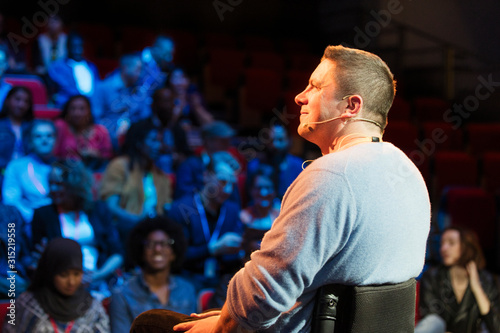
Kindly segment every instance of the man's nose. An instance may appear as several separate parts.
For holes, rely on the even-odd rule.
[[[308,101],[306,95],[305,90],[304,90],[295,97],[295,103],[300,106],[305,105],[309,102]]]

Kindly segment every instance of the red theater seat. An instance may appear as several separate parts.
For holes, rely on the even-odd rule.
[[[204,38],[205,42],[205,49],[237,49],[237,42],[236,38],[232,35],[223,33],[206,33]]]
[[[283,56],[279,54],[274,52],[269,52],[255,51],[250,53],[249,58],[250,56],[250,61],[251,67],[257,68],[261,68],[272,69],[278,71],[283,71],[284,67],[284,63]]]
[[[400,97],[396,96],[394,100],[388,115],[390,121],[410,121],[411,115],[411,110],[410,103],[404,99]]]
[[[383,139],[385,141],[390,142],[402,150],[406,151],[410,151],[418,149],[417,143],[418,135],[418,130],[416,126],[408,122],[400,121],[389,121],[384,134]]]
[[[494,250],[496,238],[496,229],[495,225],[496,211],[494,196],[480,188],[451,188],[446,195],[447,208],[446,210],[449,217],[451,225],[461,226],[475,231],[478,235],[482,247],[486,254]]]
[[[445,122],[426,122],[422,124],[423,136],[422,145],[424,149],[431,151],[431,156],[436,151],[461,151],[463,148],[463,133],[462,129],[454,129],[452,124]]]
[[[267,37],[252,35],[248,35],[243,37],[243,45],[246,50],[251,51],[274,51],[275,49],[274,43],[268,38]]]
[[[53,119],[57,118],[60,114],[61,110],[57,108],[46,106],[48,105],[34,105],[34,117],[38,119]]]
[[[434,157],[434,194],[440,195],[444,187],[449,186],[476,186],[477,184],[478,173],[477,160],[468,154],[463,152],[437,152]]]
[[[42,81],[38,76],[30,75],[5,75],[4,80],[14,86],[24,86],[28,88],[32,92],[33,98],[33,104],[39,104],[46,105],[48,101],[47,93],[47,89]]]
[[[125,26],[121,28],[122,51],[125,53],[138,51],[142,51],[144,48],[152,45],[157,35],[155,30],[143,27],[131,26]]]
[[[103,79],[109,74],[113,71],[119,67],[119,60],[112,58],[96,58],[95,60],[94,58],[94,63],[98,69],[100,78]]]
[[[488,151],[500,151],[500,123],[495,123],[491,124],[468,124],[467,129],[469,140],[469,146],[471,153],[478,154]]]
[[[484,187],[488,192],[493,193],[500,194],[500,152],[488,152],[483,154],[482,163],[482,175],[483,177],[482,182]]]
[[[245,72],[245,84],[243,88],[244,93],[243,104],[244,105],[254,109],[258,109],[262,111],[267,111],[271,112],[272,109],[278,107],[278,102],[282,94],[282,77],[279,72],[269,69],[247,69]]]
[[[419,121],[444,121],[443,116],[446,110],[448,110],[450,106],[449,103],[441,99],[435,98],[418,98],[414,100],[414,105],[416,116]]]
[[[208,80],[207,84],[217,85],[226,88],[236,88],[243,71],[245,58],[244,52],[236,50],[220,49],[214,49],[209,51],[208,74]]]
[[[7,311],[8,309],[6,308],[10,305],[10,301],[8,300],[2,300],[0,303],[0,328],[3,327],[4,322],[6,318]]]
[[[203,289],[205,290],[201,290],[198,296],[197,305],[197,309],[199,313],[209,309],[209,303],[215,292],[213,289]]]

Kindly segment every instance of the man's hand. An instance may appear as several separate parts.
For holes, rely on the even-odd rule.
[[[188,322],[179,324],[173,327],[173,331],[183,332],[185,331],[189,333],[209,333],[213,332],[219,319],[220,315],[213,315],[215,314],[210,315],[210,311],[209,313],[197,315],[194,316],[207,316],[202,319]],[[213,311],[216,312],[221,312],[219,311]]]

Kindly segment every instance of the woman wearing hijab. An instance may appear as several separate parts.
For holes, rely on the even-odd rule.
[[[81,282],[83,274],[81,246],[75,241],[63,238],[55,238],[49,243],[40,260],[30,287],[16,299],[16,308],[15,319],[7,318],[4,323],[3,332],[57,332],[109,332],[109,319],[100,302],[94,299],[84,288]]]

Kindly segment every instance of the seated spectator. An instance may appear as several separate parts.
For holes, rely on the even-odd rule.
[[[0,43],[0,106],[2,106],[7,95],[10,90],[11,90],[12,86],[3,79],[3,75],[8,68],[9,67],[8,62],[8,50],[6,46]]]
[[[65,105],[59,117],[55,122],[58,132],[57,141],[54,153],[60,158],[67,159],[82,160],[86,166],[93,170],[98,170],[105,165],[112,155],[112,146],[108,131],[103,125],[95,124],[94,123],[91,111],[91,105],[89,99],[82,95],[75,95],[70,98]]]
[[[25,139],[33,118],[33,108],[31,91],[27,88],[22,86],[16,86],[9,91],[5,99],[0,115],[0,169],[4,170],[10,160],[14,160],[25,155],[27,151],[26,143]]]
[[[261,242],[266,230],[259,229],[255,229],[247,227],[243,233],[241,245],[240,257],[241,263],[239,268],[243,267],[246,262],[250,260],[250,255],[255,251],[259,250]],[[226,300],[227,292],[229,283],[231,279],[238,269],[233,272],[227,273],[220,278],[219,282],[215,288],[214,293],[207,304],[209,309],[222,308]]]
[[[84,95],[93,101],[93,99],[99,79],[99,75],[95,65],[83,57],[84,49],[84,42],[81,36],[75,33],[70,33],[67,38],[67,57],[56,61],[51,64],[48,69],[48,75],[54,92],[53,99],[55,105],[60,108],[68,101],[71,96],[78,95]]]
[[[9,298],[10,282],[8,279],[10,276],[9,271],[17,271],[15,279],[16,295],[24,292],[28,286],[28,268],[31,263],[28,240],[24,232],[24,222],[22,217],[15,207],[0,203],[0,237],[0,299],[5,299]],[[9,267],[14,261],[14,268]],[[14,238],[14,243],[8,241]]]
[[[482,324],[486,327],[488,333],[500,332],[499,291],[494,277],[483,269],[485,265],[485,260],[476,235],[470,231],[456,226],[452,226],[445,229],[442,235],[440,252],[442,259],[442,266],[431,268],[424,273],[421,279],[419,308],[422,319],[416,327],[415,332],[441,332],[468,333],[479,332]]]
[[[207,125],[202,128],[203,150],[199,156],[192,156],[188,158],[177,168],[176,177],[175,199],[185,196],[192,196],[193,193],[201,191],[205,184],[204,179],[204,173],[211,160],[211,156],[216,152],[223,151],[229,151],[231,148],[231,140],[235,133],[233,129],[227,124],[221,121],[216,121]],[[232,194],[230,200],[241,206],[239,192],[237,186],[235,186]]]
[[[273,181],[277,197],[281,200],[286,191],[302,170],[303,160],[289,153],[289,139],[285,128],[279,124],[274,124],[271,128],[271,135],[269,139],[265,144],[265,149],[259,156],[248,163],[247,172],[247,180],[252,179],[252,174],[256,172],[260,164],[267,164],[272,166],[274,170],[274,177]]]
[[[175,46],[173,40],[169,37],[160,34],[156,39],[151,47],[147,47],[142,51],[141,58],[144,65],[141,83],[148,91],[150,96],[155,90],[165,85],[167,78],[173,67],[173,61]]]
[[[115,71],[102,81],[98,88],[97,96],[93,114],[98,122],[107,128],[111,137],[115,151],[118,151],[119,145],[119,138],[125,134],[131,124],[150,116],[151,112],[149,105],[149,96],[145,88],[141,84],[140,79],[142,68],[142,62],[140,56],[135,54],[128,54],[120,57],[120,66],[119,71]]]
[[[188,146],[186,138],[186,133],[179,123],[175,123],[175,110],[174,97],[172,91],[167,88],[160,88],[153,93],[151,106],[152,116],[139,122],[155,126],[160,129],[162,136],[162,145],[160,155],[156,161],[156,165],[165,173],[173,173],[174,169],[191,153]]]
[[[238,254],[241,242],[242,226],[239,217],[239,205],[228,200],[235,186],[237,170],[239,166],[236,160],[227,152],[216,152],[212,156],[207,168],[203,173],[204,185],[200,192],[181,198],[173,203],[169,215],[173,220],[183,225],[189,245],[187,250],[185,268],[199,289],[216,286],[218,277],[233,270],[240,265]]]
[[[241,221],[245,227],[260,230],[268,230],[271,228],[272,224],[279,214],[279,201],[275,202],[276,197],[275,188],[273,181],[273,170],[271,166],[265,165],[260,165],[258,170],[252,175],[252,179],[250,181],[251,187],[250,192],[252,205],[242,210],[240,214]]]
[[[13,31],[5,29],[4,22],[4,17],[2,13],[0,13],[0,47],[3,46],[5,47],[8,53],[7,58],[7,69],[9,73],[26,73],[26,44],[19,41],[19,38],[11,37],[7,34]]]
[[[122,252],[117,232],[110,220],[110,215],[104,202],[92,202],[90,189],[91,185],[91,177],[81,162],[65,160],[53,165],[49,178],[50,184],[50,194],[54,203],[35,209],[32,224],[33,245],[43,244],[44,238],[49,241],[54,238],[61,237],[73,239],[81,245],[83,253],[84,282],[91,283],[92,290],[98,290],[105,295],[107,290],[107,281],[121,265],[123,261]]]
[[[14,206],[18,209],[27,225],[31,224],[34,209],[52,203],[49,195],[49,185],[48,178],[51,168],[51,164],[55,159],[53,153],[56,137],[56,130],[54,124],[48,120],[35,120],[29,132],[29,138],[30,154],[26,156],[10,162],[5,171],[3,184],[2,188],[3,200],[5,204]],[[28,228],[29,234],[32,229]]]
[[[117,157],[110,162],[103,176],[100,191],[100,198],[106,201],[109,208],[113,215],[123,242],[126,240],[131,229],[141,220],[146,217],[162,216],[171,203],[171,181],[154,163],[160,154],[161,138],[159,130],[149,122],[141,122],[131,126],[126,135],[121,156]]]
[[[10,318],[6,317],[2,331],[8,333],[19,332],[95,332],[103,333],[109,332],[109,318],[100,302],[92,297],[85,289],[82,283],[83,272],[82,261],[82,252],[79,244],[73,240],[61,238],[56,238],[49,243],[41,257],[32,282],[27,291],[18,296],[15,303],[16,309],[15,316],[12,320],[15,325],[9,323]]]
[[[172,274],[172,270],[178,269],[181,265],[187,244],[181,226],[163,217],[157,217],[152,219],[148,218],[142,221],[134,227],[129,237],[128,256],[134,264],[140,266],[140,273],[131,277],[126,283],[115,290],[112,295],[109,311],[112,331],[117,333],[128,332],[133,321],[140,313],[153,309],[166,309],[189,315],[196,311],[196,296],[194,287],[186,280],[179,276]]]
[[[175,109],[173,123],[180,123],[181,126],[187,134],[187,141],[190,149],[194,151],[202,145],[201,135],[200,137],[199,127],[210,123],[214,121],[213,117],[205,107],[202,101],[202,97],[195,85],[191,83],[189,78],[181,68],[175,68],[172,72],[166,85],[173,91],[175,98]]]
[[[35,73],[39,75],[46,75],[49,67],[54,61],[64,59],[67,57],[67,50],[66,46],[67,40],[67,36],[64,30],[64,23],[59,15],[51,15],[48,20],[45,32],[39,35],[33,49],[33,64],[35,68]]]

